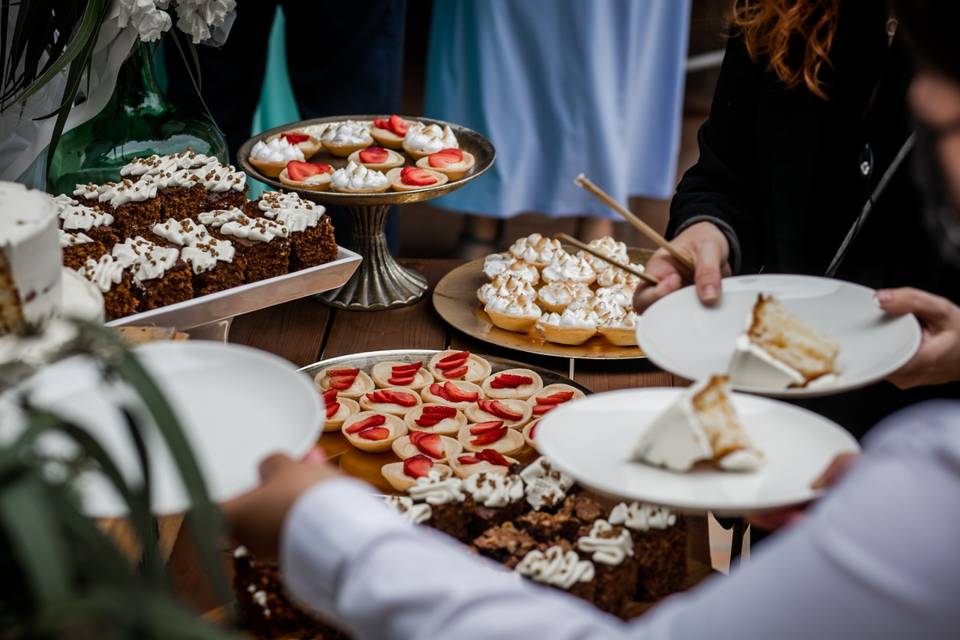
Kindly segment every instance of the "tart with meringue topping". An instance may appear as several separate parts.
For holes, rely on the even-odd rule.
[[[525,444],[523,437],[520,431],[506,426],[502,420],[498,420],[481,423],[469,424],[461,429],[458,435],[458,440],[465,450],[469,452],[477,452],[487,449],[492,449],[504,456],[516,454],[521,451]]]
[[[260,173],[268,177],[277,178],[290,161],[305,161],[305,157],[302,151],[296,145],[281,137],[277,137],[269,141],[258,140],[251,149],[248,160]]]
[[[544,281],[548,283],[559,282],[569,282],[590,285],[596,280],[597,274],[592,265],[582,256],[564,254],[558,255],[556,259],[542,269],[541,274]]]
[[[437,462],[446,462],[460,454],[462,450],[462,446],[455,438],[418,431],[413,431],[395,440],[392,445],[392,449],[399,458],[404,459],[419,455],[425,455]]]
[[[369,169],[385,172],[396,167],[402,167],[405,162],[405,158],[398,152],[382,147],[372,146],[354,152],[348,156],[348,161],[361,165]]]
[[[278,176],[280,181],[287,186],[316,191],[327,191],[330,187],[332,175],[335,171],[330,164],[294,161],[290,161]]]
[[[461,381],[479,383],[491,374],[491,366],[488,361],[467,351],[446,350],[432,356],[428,364],[428,369],[433,375],[438,383],[446,381]]]
[[[476,384],[464,381],[453,381],[448,380],[435,382],[421,390],[421,396],[424,402],[449,406],[464,411],[473,403],[484,396],[481,388]]]
[[[324,369],[315,376],[314,381],[319,390],[324,391],[332,388],[336,390],[338,396],[353,399],[357,399],[366,393],[374,390],[375,385],[370,376],[358,368],[339,366],[332,366]]]
[[[418,391],[434,382],[432,374],[425,369],[422,362],[414,362],[410,363],[397,361],[385,361],[376,364],[371,370],[371,376],[378,388],[407,388]]]
[[[532,329],[543,313],[532,296],[519,295],[506,297],[497,296],[492,298],[485,304],[484,309],[493,325],[504,330],[520,333],[526,333]]]
[[[537,291],[535,287],[526,280],[510,275],[502,275],[495,277],[491,282],[483,284],[477,291],[477,299],[483,304],[485,304],[495,297],[509,297],[522,295],[529,297],[533,297],[537,295]]]
[[[491,375],[482,382],[481,387],[488,398],[501,399],[516,399],[525,400],[539,392],[543,387],[542,378],[534,371],[524,368],[515,368],[502,371]]]
[[[533,407],[525,401],[517,399],[485,399],[481,398],[473,405],[466,410],[466,416],[469,421],[475,423],[480,423],[498,420],[502,420],[507,427],[520,429],[531,419]]]
[[[568,255],[558,240],[546,237],[539,233],[534,233],[518,239],[508,248],[508,253],[539,268],[545,267],[551,263]]]
[[[461,410],[448,404],[429,402],[410,410],[405,414],[404,421],[410,431],[418,431],[433,434],[455,436],[461,428],[467,424],[467,418]]]
[[[403,417],[411,409],[420,405],[422,401],[419,395],[414,390],[400,387],[379,389],[369,392],[360,397],[359,404],[365,410],[382,412]]]
[[[609,236],[595,239],[589,242],[588,246],[592,249],[622,264],[629,263],[629,257],[627,245],[623,242],[615,239]],[[610,266],[607,262],[587,252],[580,251],[577,255],[582,257],[590,263],[594,268],[598,272],[605,269]]]
[[[442,127],[436,124],[428,124],[417,122],[410,124],[404,138],[402,146],[404,151],[416,160],[447,149],[459,148],[459,143],[455,135],[449,126]]]
[[[559,344],[572,345],[580,345],[597,334],[599,319],[596,313],[587,305],[580,306],[570,305],[561,313],[552,313],[544,314],[538,321],[536,325],[538,330],[545,340]]]
[[[432,472],[436,473],[439,480],[443,480],[452,477],[453,473],[450,466],[438,463],[428,456],[419,454],[397,462],[385,464],[381,469],[381,474],[395,491],[406,491],[413,486],[419,478],[426,477]]]
[[[335,170],[331,177],[331,190],[343,193],[381,193],[387,191],[390,187],[390,183],[385,174],[379,171],[369,169],[350,161],[346,167]]]
[[[372,453],[381,453],[390,450],[394,441],[398,438],[407,435],[407,429],[404,423],[399,417],[386,413],[374,411],[361,411],[345,420],[341,428],[341,432],[351,445],[361,450]]]
[[[601,321],[598,327],[598,332],[607,340],[611,343],[617,346],[637,346],[636,323],[639,317],[634,311],[629,310],[621,315],[615,316],[601,317]]]
[[[458,148],[447,148],[419,159],[416,163],[417,167],[434,170],[444,174],[450,180],[459,180],[468,174],[475,165],[475,157],[470,153]]]
[[[433,170],[410,166],[392,169],[387,173],[387,177],[393,190],[398,191],[410,191],[430,187],[442,185],[448,182],[448,177],[440,172]]]
[[[540,287],[537,291],[537,303],[546,313],[561,313],[572,304],[579,301],[588,301],[595,295],[588,285],[568,282],[554,282]]]
[[[266,139],[269,142],[274,139],[281,138],[300,149],[305,159],[308,159],[320,151],[323,147],[320,139],[303,130],[291,130],[272,135]]]
[[[386,118],[377,118],[373,120],[372,126],[370,132],[373,138],[378,144],[391,149],[402,149],[404,138],[410,126],[410,122],[394,114]]]
[[[372,145],[374,141],[371,135],[369,123],[348,120],[342,122],[329,124],[323,132],[320,139],[327,151],[336,156],[345,158],[354,152]]]

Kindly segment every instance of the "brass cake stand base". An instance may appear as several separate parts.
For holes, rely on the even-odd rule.
[[[363,260],[355,273],[342,287],[318,296],[329,305],[337,308],[353,310],[382,310],[414,304],[425,296],[428,288],[426,278],[418,272],[401,266],[390,253],[386,241],[385,226],[388,213],[392,205],[356,205],[347,207],[353,229],[353,244],[352,249],[363,256]]]

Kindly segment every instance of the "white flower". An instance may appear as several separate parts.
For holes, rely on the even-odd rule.
[[[142,42],[158,41],[163,32],[168,31],[172,25],[172,19],[165,10],[169,4],[169,0],[117,0],[118,10],[117,18],[119,27],[125,28],[129,25],[136,29]]]
[[[227,15],[235,9],[236,5],[235,0],[177,0],[177,27],[182,31],[190,35],[194,44],[198,44],[211,37],[211,30],[223,25]]]

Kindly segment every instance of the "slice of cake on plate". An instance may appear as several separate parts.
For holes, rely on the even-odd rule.
[[[773,296],[759,294],[749,316],[747,329],[738,338],[729,369],[733,384],[740,386],[775,388],[805,387],[812,384],[825,384],[835,379],[839,346],[834,340],[806,324],[787,312]]]
[[[651,422],[632,453],[635,460],[677,471],[688,471],[699,462],[711,462],[721,469],[732,471],[751,471],[759,467],[763,456],[754,446],[741,425],[729,394],[729,379],[725,376],[713,376],[687,389],[678,400]]]

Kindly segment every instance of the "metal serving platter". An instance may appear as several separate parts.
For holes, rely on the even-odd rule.
[[[280,182],[278,178],[272,178],[262,175],[248,160],[252,147],[259,141],[282,132],[302,129],[309,126],[350,120],[371,122],[377,118],[390,117],[382,115],[366,114],[362,115],[336,116],[311,119],[287,124],[264,131],[245,142],[237,152],[238,161],[242,169],[250,176],[280,190],[295,192],[302,197],[323,204],[347,206],[368,205],[396,205],[431,200],[458,189],[479,177],[491,167],[496,156],[494,146],[482,135],[463,126],[425,117],[400,116],[406,120],[451,127],[461,148],[475,156],[475,165],[471,172],[461,179],[448,181],[447,183],[409,191],[398,192],[390,191],[373,194],[356,194],[309,190],[293,187]],[[347,165],[348,159],[335,156],[322,149],[308,160],[314,162],[324,162],[338,169]],[[415,162],[402,150],[394,150],[405,157],[409,163]]]
[[[337,258],[330,262],[279,276],[254,282],[110,321],[107,326],[117,327],[137,325],[172,327],[179,331],[191,332],[195,337],[219,338],[225,339],[230,321],[233,317],[315,294],[339,288],[349,279],[361,262],[361,256],[340,246]]]
[[[319,443],[329,457],[348,475],[364,480],[386,494],[397,494],[383,478],[380,471],[384,464],[400,460],[392,451],[376,454],[361,451],[352,446],[339,431],[322,433]],[[402,362],[427,361],[440,350],[421,350],[399,349],[350,354],[324,360],[302,367],[301,371],[313,377],[321,370],[330,366],[356,367],[367,372],[376,364],[383,361],[397,361]],[[561,383],[569,385],[589,395],[591,390],[579,383],[557,372],[520,362],[482,354],[473,354],[490,361],[492,373],[514,368],[527,368],[540,375],[545,385]],[[526,464],[536,458],[538,454],[528,447],[513,457]]]

